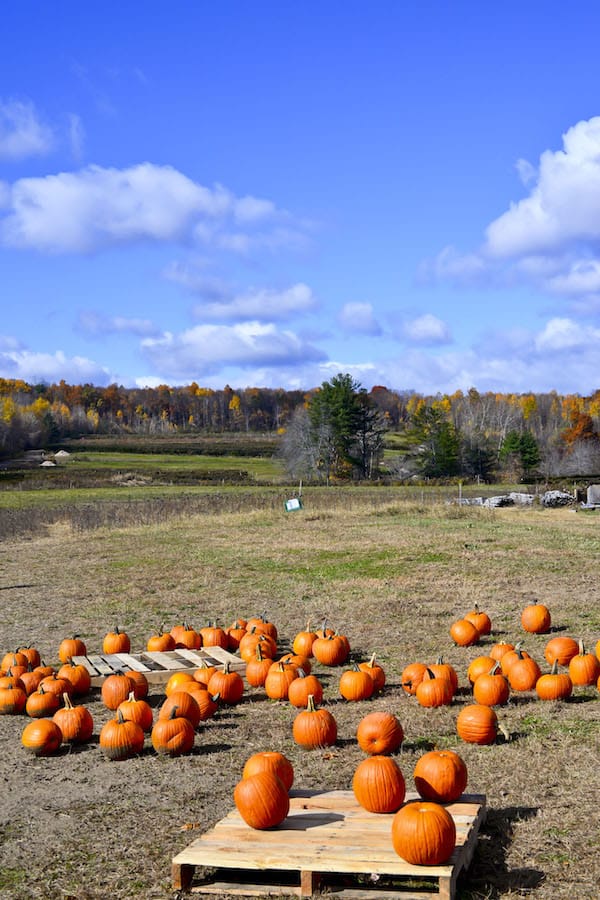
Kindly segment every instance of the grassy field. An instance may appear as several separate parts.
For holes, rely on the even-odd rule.
[[[456,749],[468,763],[470,791],[486,794],[489,810],[471,869],[459,882],[460,898],[594,898],[600,881],[600,838],[597,823],[600,694],[595,687],[576,689],[570,701],[543,703],[532,693],[516,695],[497,713],[506,733],[492,746],[465,745],[456,734],[456,714],[470,699],[466,676],[467,663],[499,640],[521,641],[547,672],[543,651],[548,635],[526,636],[519,626],[520,609],[534,599],[550,606],[555,632],[582,638],[592,648],[600,637],[600,607],[594,575],[600,544],[597,515],[567,510],[461,508],[435,502],[435,496],[357,489],[306,489],[302,512],[284,513],[281,492],[232,491],[229,508],[214,502],[203,511],[185,504],[147,525],[141,512],[126,525],[75,530],[66,516],[39,531],[0,543],[0,632],[3,651],[33,641],[48,662],[56,661],[58,644],[65,635],[80,634],[91,653],[100,649],[103,635],[117,624],[129,632],[133,649],[142,649],[158,627],[187,620],[198,628],[214,619],[223,624],[265,611],[278,627],[283,650],[310,618],[316,625],[324,618],[349,637],[355,661],[376,652],[388,676],[382,696],[354,705],[341,700],[337,687],[340,672],[315,666],[325,685],[325,702],[338,721],[339,743],[329,752],[302,752],[290,738],[295,711],[286,703],[268,701],[259,689],[248,690],[240,706],[222,710],[198,732],[193,753],[173,760],[155,756],[149,743],[141,757],[117,764],[104,760],[96,736],[110,715],[94,691],[87,701],[96,725],[93,740],[83,748],[44,759],[31,758],[19,744],[26,717],[0,716],[2,802],[0,806],[0,896],[5,900],[73,898],[77,900],[171,898],[170,859],[232,807],[232,792],[248,754],[261,749],[281,749],[292,760],[300,788],[347,789],[362,754],[354,738],[359,719],[373,709],[393,710],[403,725],[406,740],[396,757],[411,790],[414,764],[424,750],[435,746]],[[440,654],[457,668],[461,689],[451,706],[425,710],[402,690],[399,674],[410,661],[434,662]],[[455,648],[448,634],[450,624],[476,602],[492,616],[493,634],[472,648]],[[155,708],[163,701],[156,688],[150,696]]]

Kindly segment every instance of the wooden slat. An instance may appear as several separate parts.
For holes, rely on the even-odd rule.
[[[102,656],[98,655],[88,655],[88,659],[95,668],[100,675],[105,676],[109,675],[114,674],[114,670],[112,666],[106,662]]]
[[[321,794],[314,792],[292,792],[289,816],[276,830],[256,831],[245,824],[235,809],[173,859],[174,879],[190,881],[195,866],[248,871],[248,881],[252,882],[252,872],[258,870],[296,872],[302,879],[302,895],[309,895],[313,892],[305,887],[321,874],[356,876],[361,875],[385,875],[404,878],[436,878],[439,890],[434,896],[452,899],[458,872],[469,864],[473,853],[479,828],[485,814],[485,796],[467,795],[446,808],[457,820],[457,842],[452,858],[442,866],[412,866],[395,853],[390,836],[393,814],[379,815],[367,812],[358,805],[352,791],[334,791]],[[419,795],[408,793],[406,800],[417,799]],[[373,894],[365,891],[364,898]]]
[[[144,664],[140,657],[137,657],[129,653],[119,653],[114,655],[118,659],[121,664],[122,668],[145,673],[151,670]]]
[[[96,677],[100,674],[96,668],[92,663],[88,656],[73,656],[72,659],[73,663],[77,665],[83,665],[87,670],[92,678]]]
[[[178,648],[177,654],[199,667],[206,663],[207,654],[206,651],[198,650],[193,650],[185,648]]]
[[[174,654],[157,651],[147,651],[143,654],[143,658],[148,658],[164,668],[165,670],[174,671],[187,667],[181,665],[181,661]]]

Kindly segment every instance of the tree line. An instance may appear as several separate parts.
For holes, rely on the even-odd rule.
[[[114,384],[102,388],[91,384],[32,384],[16,379],[0,379],[0,455],[4,458],[85,435],[210,435],[232,433],[259,433],[279,436],[280,452],[290,474],[326,482],[336,479],[375,479],[385,474],[400,480],[418,477],[430,479],[459,478],[488,481],[504,476],[519,479],[600,473],[600,389],[589,396],[555,393],[480,393],[476,389],[432,396],[375,386],[369,392],[349,375],[341,373],[310,391],[257,388],[234,389],[227,385],[218,391],[193,383],[179,387],[127,388]]]

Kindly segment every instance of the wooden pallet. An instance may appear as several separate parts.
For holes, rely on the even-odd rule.
[[[77,664],[83,664],[90,673],[93,687],[101,686],[106,677],[118,671],[134,670],[144,673],[150,684],[165,684],[173,673],[179,671],[192,671],[203,664],[222,666],[228,662],[232,671],[245,672],[245,664],[239,657],[220,647],[209,647],[197,650],[179,649],[167,652],[147,651],[131,654],[126,653],[74,656],[73,661]]]
[[[485,795],[466,795],[446,807],[454,819],[457,831],[456,847],[448,863],[441,866],[416,866],[409,864],[396,854],[391,844],[391,822],[394,816],[369,813],[358,805],[352,791],[291,791],[290,814],[277,829],[258,831],[246,826],[236,809],[172,859],[173,890],[197,893],[251,896],[290,895],[309,897],[321,890],[342,897],[408,900],[412,898],[446,900],[454,898],[458,874],[470,864],[486,809]],[[408,793],[406,800],[418,799],[418,794]]]

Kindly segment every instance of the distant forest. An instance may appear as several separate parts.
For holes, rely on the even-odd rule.
[[[430,477],[462,476],[487,480],[502,473],[513,477],[598,474],[600,470],[600,389],[590,396],[555,393],[479,393],[476,389],[432,396],[375,386],[368,392],[362,392],[379,417],[384,434],[386,469],[400,480],[416,473]],[[18,456],[28,449],[59,446],[60,442],[90,435],[115,436],[203,436],[236,433],[284,436],[300,410],[308,409],[321,388],[308,391],[256,388],[212,390],[193,383],[180,387],[127,388],[114,384],[102,388],[89,384],[29,384],[21,380],[0,379],[0,455],[5,458]]]

